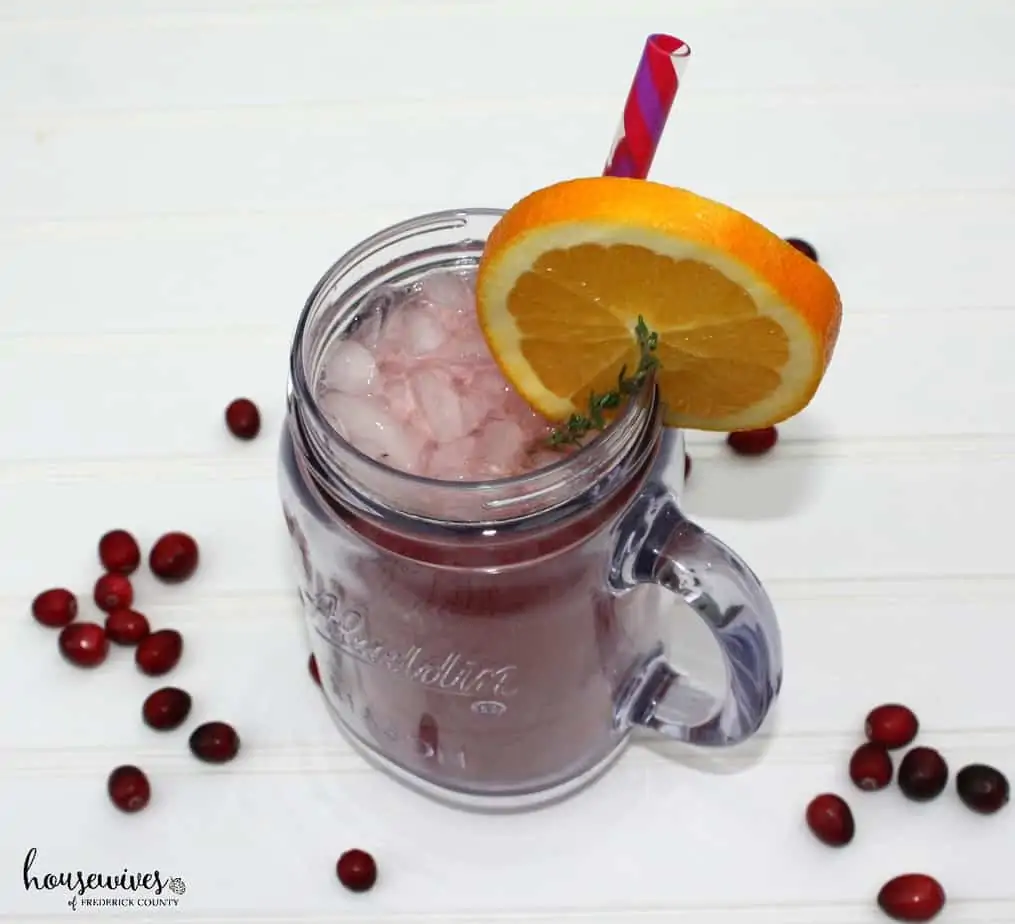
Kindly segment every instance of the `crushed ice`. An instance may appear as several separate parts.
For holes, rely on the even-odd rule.
[[[487,348],[475,314],[472,279],[451,271],[428,275],[417,288],[395,293],[389,288],[381,289],[363,306],[347,337],[334,343],[325,359],[319,398],[322,409],[343,436],[359,450],[396,469],[444,480],[479,480],[517,475],[559,460],[559,453],[531,452],[532,444],[548,434],[550,426],[517,395],[502,375]]]

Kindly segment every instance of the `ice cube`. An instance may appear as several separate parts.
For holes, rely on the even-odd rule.
[[[415,427],[403,422],[396,422],[395,426],[387,432],[380,461],[392,467],[408,473],[423,474],[427,460],[428,436]]]
[[[475,456],[476,442],[475,437],[467,436],[461,439],[437,445],[429,457],[427,468],[427,473],[429,477],[442,480],[464,480],[468,478],[470,473],[470,464]]]
[[[493,477],[503,477],[519,473],[521,469],[519,462],[521,455],[527,444],[522,430],[513,420],[494,420],[488,421],[477,434],[476,456],[483,464],[488,474]]]
[[[546,419],[533,410],[528,404],[517,392],[509,388],[502,402],[500,412],[497,416],[502,419],[514,421],[528,438],[545,435],[549,429]]]
[[[450,376],[441,370],[422,367],[412,372],[410,384],[413,396],[424,418],[435,441],[439,443],[446,443],[460,438],[468,432],[466,419],[463,413],[462,400]]]
[[[420,289],[420,297],[431,305],[457,315],[475,315],[474,296],[470,285],[462,275],[451,271],[430,274],[423,279]]]
[[[389,412],[383,400],[376,397],[355,396],[330,390],[321,399],[322,408],[346,440],[362,452],[394,468],[410,472],[418,472],[422,462],[423,451],[427,438],[415,428],[394,418]]]
[[[464,360],[472,362],[481,361],[488,361],[492,363],[492,359],[488,345],[474,313],[462,319],[456,334],[456,340],[461,356]]]
[[[544,440],[550,435],[552,428],[544,417],[529,409],[525,414],[515,419],[522,431],[525,439],[529,442]]]
[[[400,421],[407,421],[415,414],[416,406],[408,380],[401,374],[395,373],[380,378],[379,385],[379,391],[385,398],[391,414]]]
[[[468,371],[475,371],[495,365],[490,354],[489,349],[475,320],[465,321],[458,320],[454,325],[446,342],[434,353],[434,357],[459,366],[467,367]]]
[[[358,447],[363,444],[376,442],[378,427],[384,426],[388,413],[383,401],[371,396],[355,396],[333,390],[327,390],[320,399],[320,406],[325,415],[332,423],[343,437]]]
[[[476,393],[482,395],[487,402],[491,412],[503,412],[508,396],[512,394],[512,389],[497,366],[492,362],[487,366],[481,366],[469,385]]]
[[[367,347],[356,341],[346,339],[332,347],[327,358],[324,373],[324,383],[327,388],[353,395],[365,394],[369,392],[377,374],[377,365],[374,355]]]
[[[355,339],[372,350],[377,344],[382,334],[387,315],[395,300],[393,291],[388,287],[382,287],[367,297],[357,314],[356,319],[352,326],[352,334]]]
[[[438,313],[426,304],[403,308],[404,316],[399,332],[400,337],[403,338],[402,348],[409,356],[422,357],[431,354],[447,340],[448,333]]]
[[[461,404],[463,419],[463,424],[466,433],[470,433],[477,429],[489,416],[491,403],[489,395],[475,388],[466,378],[458,387],[461,395]]]

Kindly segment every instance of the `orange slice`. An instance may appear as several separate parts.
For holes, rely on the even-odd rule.
[[[822,268],[746,215],[690,192],[642,180],[601,177],[563,182],[528,195],[505,214],[489,236],[477,275],[477,312],[484,336],[505,376],[532,407],[554,421],[586,410],[589,393],[614,390],[622,367],[635,370],[640,356],[634,330],[640,315],[658,336],[659,383],[668,426],[721,431],[758,428],[776,423],[802,410],[816,392],[832,355],[840,326],[841,300],[833,281]]]

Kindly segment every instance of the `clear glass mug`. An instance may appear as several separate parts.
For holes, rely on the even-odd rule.
[[[287,417],[281,440],[280,485],[285,518],[296,554],[298,585],[327,704],[340,728],[363,755],[407,784],[452,804],[489,809],[529,808],[575,792],[608,767],[639,727],[704,748],[736,745],[757,731],[777,696],[783,675],[780,636],[772,605],[758,579],[735,552],[683,516],[676,501],[683,477],[683,439],[661,427],[659,399],[651,383],[627,405],[605,432],[579,452],[531,475],[482,483],[442,482],[397,472],[359,453],[327,422],[314,398],[324,350],[390,285],[406,285],[431,272],[475,266],[500,210],[470,209],[427,215],[382,231],[348,252],[323,276],[305,305],[292,344]],[[699,615],[717,640],[725,670],[724,691],[710,696],[671,663],[681,644],[679,610],[685,603]]]

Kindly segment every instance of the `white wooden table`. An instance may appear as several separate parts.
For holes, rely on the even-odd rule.
[[[872,899],[885,879],[908,870],[937,874],[952,899],[942,923],[1015,921],[1015,806],[990,820],[970,815],[950,792],[931,806],[908,805],[896,791],[854,798],[844,768],[868,707],[893,698],[912,704],[954,769],[976,758],[1015,773],[1012,517],[1015,512],[1015,57],[1015,5],[1005,0],[504,0],[6,0],[0,4],[0,897],[0,921],[66,921],[68,915],[166,921],[580,924],[857,924],[881,920]],[[475,817],[433,805],[367,768],[334,731],[310,680],[275,486],[275,436],[282,414],[289,335],[307,292],[335,257],[365,235],[408,215],[451,206],[507,205],[538,186],[600,170],[646,33],[669,30],[691,43],[694,55],[652,175],[735,205],[782,233],[811,239],[842,290],[846,312],[838,351],[821,393],[766,460],[734,460],[717,437],[693,437],[688,509],[744,554],[770,586],[784,624],[787,677],[779,712],[759,744],[711,769],[680,751],[635,747],[602,782],[562,806],[522,817]],[[195,694],[194,721],[223,717],[238,726],[245,746],[235,764],[211,770],[189,757],[185,731],[158,736],[140,723],[140,701],[158,682],[141,678],[123,650],[93,673],[67,666],[27,608],[39,589],[64,584],[80,592],[88,619],[98,535],[122,525],[149,543],[165,529],[188,529],[203,543],[200,575],[175,590],[138,579],[138,608],[186,635],[186,656],[171,680]],[[67,890],[25,890],[21,870],[29,848],[39,851],[32,874],[157,869],[184,879],[187,891],[171,909],[69,908]],[[839,853],[816,845],[801,822],[806,801],[828,788],[851,796],[860,834]],[[152,805],[137,817],[117,814],[104,795],[106,773],[122,761],[144,765],[156,787]],[[351,845],[371,849],[382,868],[378,888],[361,897],[343,891],[332,874],[336,856]],[[252,445],[233,441],[222,428],[222,407],[240,393],[262,404],[266,434]]]

